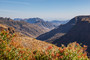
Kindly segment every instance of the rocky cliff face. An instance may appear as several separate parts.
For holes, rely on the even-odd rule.
[[[78,16],[76,17],[72,20],[70,21],[75,21],[76,19],[76,24],[70,29],[68,33],[67,33],[63,36],[57,39],[53,42],[53,44],[57,44],[57,46],[61,46],[59,45],[63,44],[67,45],[68,43],[76,41],[76,42],[81,43],[88,46],[88,52],[90,52],[90,16]]]

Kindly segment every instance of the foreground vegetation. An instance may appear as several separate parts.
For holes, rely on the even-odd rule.
[[[54,49],[53,46],[50,46],[44,50],[40,51],[35,50],[37,51],[30,51],[30,49],[28,48],[23,47],[20,42],[21,41],[14,40],[15,34],[13,34],[13,35],[8,32],[10,31],[4,31],[0,32],[0,60],[89,60],[87,56],[87,52],[85,51],[87,48],[87,46],[86,45],[80,46],[81,45],[75,42],[68,44],[67,47],[63,45],[60,47],[58,48],[60,49]]]

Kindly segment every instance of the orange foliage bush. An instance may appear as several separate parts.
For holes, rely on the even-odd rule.
[[[0,33],[0,60],[89,60],[87,54],[87,52],[85,51],[87,48],[87,47],[85,44],[83,47],[81,46],[77,43],[76,42],[68,44],[67,47],[63,45],[58,49],[54,49],[53,46],[49,46],[49,47],[45,49],[47,50],[39,51],[34,51],[32,52],[28,49],[23,47],[19,41],[16,41],[12,38],[16,35],[14,34],[12,35],[11,33],[10,35],[8,31],[3,31],[1,32]]]

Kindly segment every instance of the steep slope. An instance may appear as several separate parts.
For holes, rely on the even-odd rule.
[[[56,38],[57,39],[62,36],[66,33],[76,24],[77,20],[78,19],[74,18],[72,19],[68,22],[68,23],[60,25],[60,26],[54,29],[49,32],[47,32],[37,37],[37,39],[49,42],[53,42]]]
[[[47,31],[36,25],[32,24],[22,21],[15,21],[9,18],[4,18],[0,17],[0,24],[2,24],[8,26],[14,27],[16,30],[17,31],[28,36],[35,38],[41,34],[46,33],[44,32],[48,32]]]
[[[76,19],[77,21],[75,26],[73,26],[72,30],[71,28],[69,32],[60,38],[55,40],[55,41],[52,43],[57,44],[57,46],[61,46],[59,45],[63,44],[67,45],[68,43],[76,41],[76,42],[81,43],[88,46],[88,51],[90,54],[90,16],[78,16],[73,19],[77,18]]]

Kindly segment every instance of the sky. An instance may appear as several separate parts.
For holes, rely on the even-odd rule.
[[[30,18],[37,17],[47,20],[67,20],[79,15],[90,15],[90,0],[0,0],[0,17],[4,17],[17,18]]]

